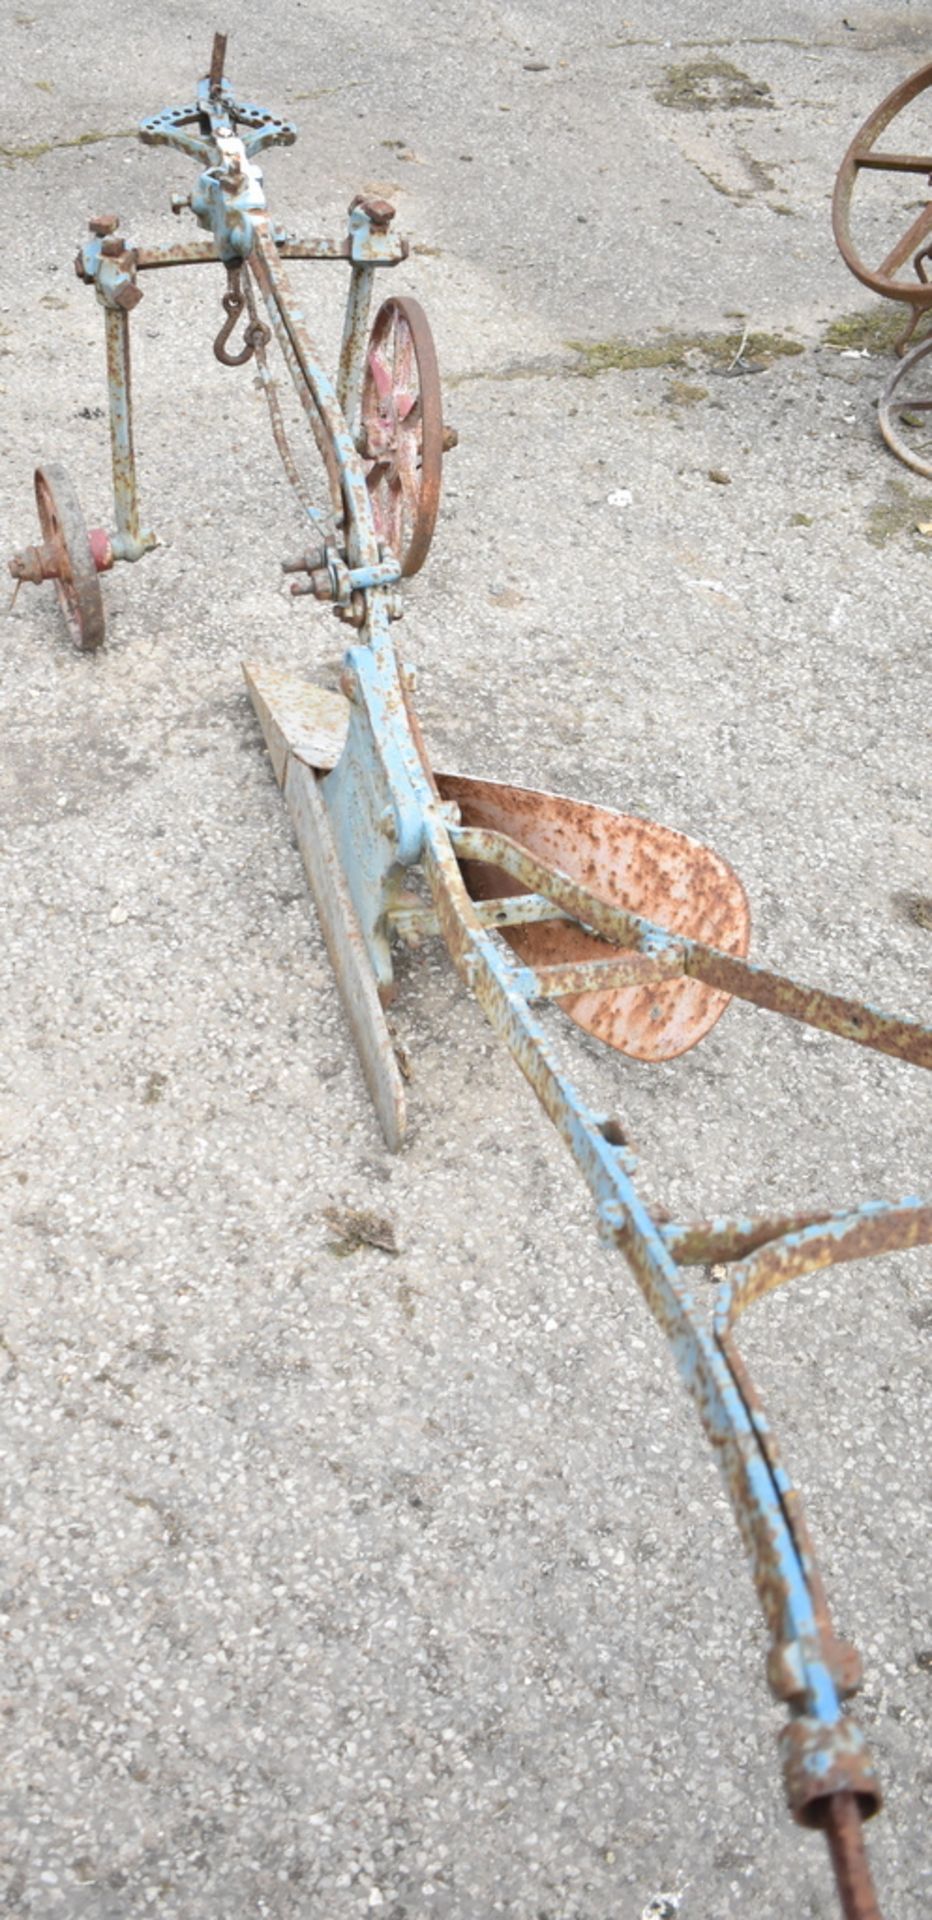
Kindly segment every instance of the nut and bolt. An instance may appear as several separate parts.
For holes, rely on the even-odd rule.
[[[351,202],[349,210],[350,214],[357,210],[361,211],[367,218],[374,231],[385,232],[395,216],[396,209],[387,201],[379,198],[371,198],[360,195]]]
[[[102,238],[114,234],[119,225],[119,215],[106,215],[94,216],[89,219],[88,225],[90,233],[96,237]]]
[[[144,297],[142,291],[134,282],[126,281],[117,291],[113,297],[116,306],[128,313],[134,309]]]

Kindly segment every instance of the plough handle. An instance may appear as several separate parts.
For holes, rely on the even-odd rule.
[[[904,1020],[820,989],[811,988],[703,943],[673,933],[639,915],[610,904],[560,870],[539,860],[518,842],[497,830],[458,826],[449,831],[457,860],[474,860],[501,869],[533,891],[544,894],[570,916],[610,944],[652,953],[671,952],[680,956],[683,973],[721,991],[880,1052],[932,1071],[932,1029],[915,1022]]]

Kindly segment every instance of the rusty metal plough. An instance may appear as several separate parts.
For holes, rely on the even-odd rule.
[[[118,522],[116,536],[79,534],[77,507],[53,468],[37,480],[45,543],[17,577],[54,577],[81,645],[95,645],[103,632],[92,590],[106,539],[115,558],[134,558],[153,543],[138,518],[128,415],[127,313],[138,297],[137,273],[186,261],[222,261],[230,271],[220,357],[261,363],[274,335],[297,386],[330,487],[333,538],[286,564],[352,628],[338,693],[266,665],[248,664],[245,677],[296,832],[362,1069],[388,1146],[399,1149],[405,1134],[405,1089],[384,1009],[394,989],[392,945],[438,938],[568,1145],[595,1202],[601,1239],[622,1254],[662,1329],[720,1464],[752,1569],[768,1632],[767,1680],[788,1713],[781,1737],[786,1791],[796,1820],[826,1833],[847,1920],[877,1920],[861,1825],[881,1804],[877,1776],[847,1702],[859,1683],[858,1655],[835,1635],[800,1504],[734,1340],[737,1317],[760,1296],[818,1269],[932,1241],[932,1206],[912,1197],[823,1211],[669,1220],[640,1197],[637,1158],[617,1118],[591,1110],[569,1079],[534,1008],[551,999],[581,1028],[639,1062],[670,1060],[706,1036],[733,996],[921,1068],[932,1068],[932,1030],[751,964],[746,894],[725,860],[679,832],[641,819],[547,793],[432,769],[413,705],[413,679],[397,658],[391,627],[402,611],[398,581],[423,563],[436,514],[444,440],[435,357],[421,309],[405,298],[385,302],[364,344],[373,274],[404,256],[379,203],[353,203],[347,244],[292,242],[271,221],[252,153],[294,131],[257,107],[241,105],[223,81],[221,42],[195,102],[144,123],[143,138],[166,141],[205,164],[190,206],[212,238],[196,246],[154,253],[126,247],[103,221],[78,258],[104,305],[111,359],[111,422]],[[337,383],[327,376],[284,275],[283,259],[341,257],[350,263],[351,283]],[[691,1297],[685,1270],[713,1262],[729,1269],[710,1319]],[[230,348],[234,328],[248,313],[244,345]]]

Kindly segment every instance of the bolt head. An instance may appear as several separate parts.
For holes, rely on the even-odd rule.
[[[132,311],[143,298],[142,290],[132,282],[128,282],[119,288],[114,298],[116,305],[126,312]]]
[[[386,232],[397,210],[386,200],[358,194],[351,203],[349,210],[350,214],[359,209],[367,218],[374,232]]]
[[[113,234],[119,226],[119,215],[104,215],[91,217],[88,223],[90,234],[102,238]]]

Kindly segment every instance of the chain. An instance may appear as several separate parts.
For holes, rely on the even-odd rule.
[[[282,413],[277,382],[269,369],[265,348],[271,332],[259,319],[251,276],[247,272],[245,278],[245,298],[250,317],[247,335],[253,342],[258,371],[256,383],[264,394],[268,407],[273,435],[287,477],[305,513],[311,521],[319,524],[326,520],[327,515],[314,505],[310,492],[294,458],[287,436]]]

